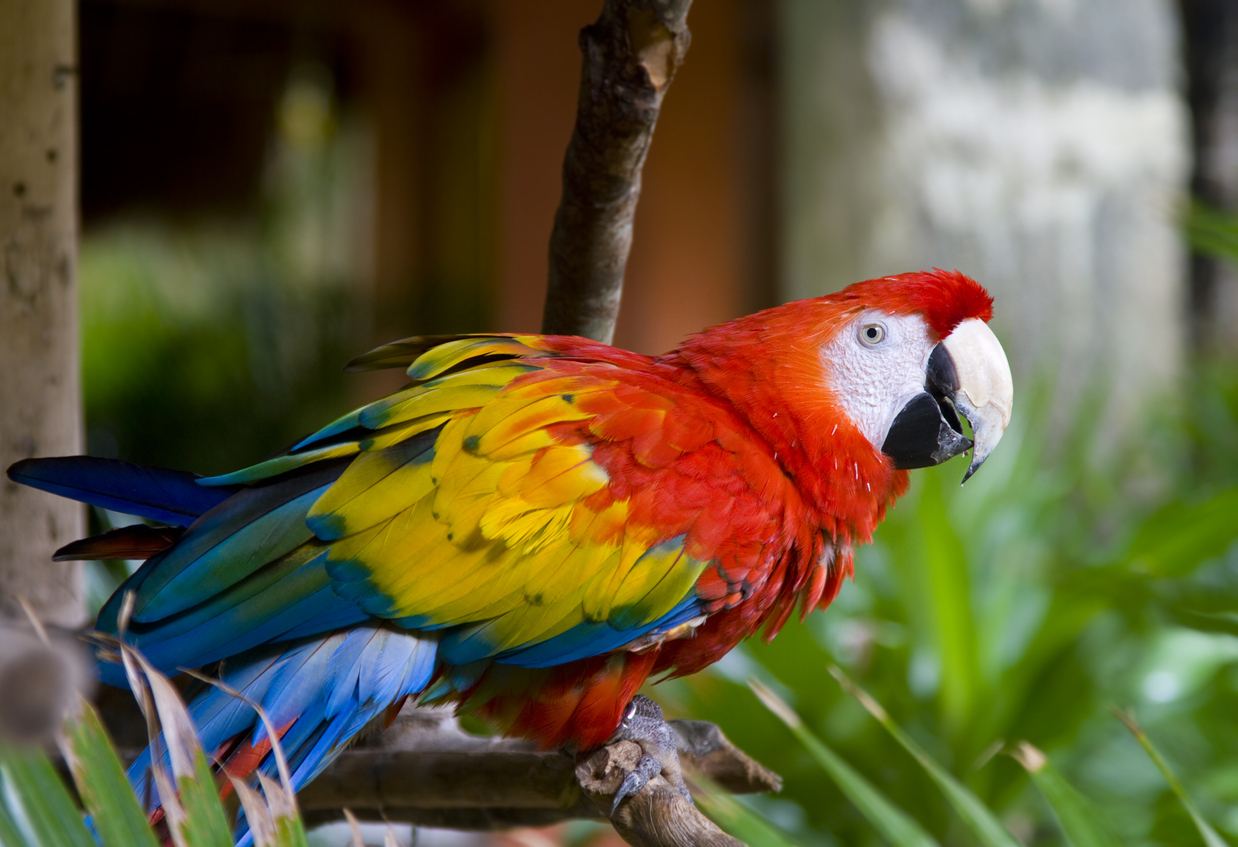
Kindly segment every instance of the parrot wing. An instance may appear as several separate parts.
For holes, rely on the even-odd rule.
[[[439,657],[455,666],[485,659],[532,667],[548,666],[656,640],[756,591],[785,544],[775,506],[794,494],[770,455],[724,405],[669,380],[646,358],[577,340],[516,335],[399,341],[361,359],[362,365],[406,366],[413,385],[331,423],[280,457],[203,483],[259,492],[266,515],[229,536],[227,566],[204,555],[177,571],[166,562],[160,583],[141,583],[134,620],[178,614],[208,594],[203,612],[246,570],[248,581],[282,561],[299,606],[266,615],[266,631],[286,626],[291,616],[312,624],[305,614],[355,614],[394,621],[408,630],[442,630]],[[245,599],[256,607],[265,589]],[[329,577],[332,603],[322,593]]]

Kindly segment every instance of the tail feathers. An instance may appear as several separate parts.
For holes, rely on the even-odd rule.
[[[204,750],[231,776],[243,779],[260,772],[277,779],[278,773],[268,733],[249,702],[260,704],[274,728],[291,771],[292,788],[297,791],[317,776],[369,723],[386,716],[390,707],[427,686],[436,669],[438,635],[412,632],[378,624],[330,633],[279,649],[267,647],[227,660],[221,682],[243,696],[243,700],[216,686],[205,689],[190,703],[189,712]],[[161,803],[151,775],[151,751],[148,747],[129,768],[129,779],[151,815],[158,813]],[[240,846],[250,842],[242,813],[236,834]],[[169,768],[166,750],[159,759],[158,767]]]
[[[186,526],[234,493],[235,487],[209,488],[197,484],[198,475],[186,472],[138,465],[120,460],[81,456],[27,459],[17,462],[8,469],[8,475],[13,481],[85,503],[171,525]]]
[[[147,559],[173,545],[185,531],[179,527],[151,526],[144,524],[135,524],[108,531],[103,534],[72,542],[60,548],[53,556],[53,561],[116,559]]]

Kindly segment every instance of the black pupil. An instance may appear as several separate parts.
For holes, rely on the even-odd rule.
[[[866,331],[867,337],[871,340],[875,340],[878,336],[878,329],[875,327],[869,327]]]

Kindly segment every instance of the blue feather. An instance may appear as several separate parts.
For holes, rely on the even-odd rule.
[[[205,488],[197,484],[198,475],[186,472],[138,465],[120,460],[82,456],[24,459],[8,468],[8,477],[16,482],[85,503],[171,525],[186,526],[236,492],[233,487]]]
[[[149,559],[103,607],[96,627],[103,632],[116,633],[124,592],[135,592],[134,623],[154,624],[162,617],[189,609],[240,582],[275,559],[313,538],[305,524],[305,513],[316,497],[313,493],[328,486],[344,468],[340,462],[328,462],[319,467],[251,488],[242,489],[194,522],[174,547]]]
[[[532,645],[497,653],[484,636],[484,624],[457,629],[444,637],[440,646],[440,653],[444,660],[452,664],[463,664],[491,657],[501,663],[533,668],[548,667],[613,651],[645,635],[668,631],[701,615],[701,600],[693,593],[663,616],[647,624],[627,629],[617,628],[608,622],[585,621],[558,635]]]
[[[435,672],[437,638],[379,624],[339,631],[284,647],[280,652],[267,647],[246,652],[226,662],[221,681],[261,706],[277,728],[293,723],[280,741],[292,771],[292,788],[299,789],[319,774],[365,726],[403,697],[423,690]],[[256,744],[267,736],[252,706],[220,689],[211,687],[204,690],[190,703],[189,712],[208,756],[241,733],[248,733]],[[129,779],[149,810],[160,804],[150,779],[150,747],[129,767]],[[239,846],[251,843],[242,813],[236,833]],[[277,776],[274,756],[268,755],[258,769],[269,776]],[[157,766],[168,768],[166,751]]]

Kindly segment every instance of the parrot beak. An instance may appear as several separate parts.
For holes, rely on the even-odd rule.
[[[974,447],[972,461],[963,479],[967,481],[987,458],[1000,440],[1010,420],[1013,396],[1013,382],[1005,353],[996,337],[984,322],[978,319],[970,319],[960,323],[953,332],[933,349],[927,362],[925,391],[914,396],[896,415],[881,450],[891,456],[899,470],[937,465]],[[974,441],[965,437],[956,410],[971,424]]]
[[[972,429],[974,442],[972,461],[963,479],[964,483],[971,477],[996,447],[1010,421],[1013,399],[1013,383],[1010,368],[1002,346],[990,328],[981,320],[973,318],[960,323],[952,333],[938,345],[930,359],[929,378],[933,375],[933,359],[941,351],[942,356],[949,359],[955,375],[953,390],[949,396],[955,407],[967,420]]]

